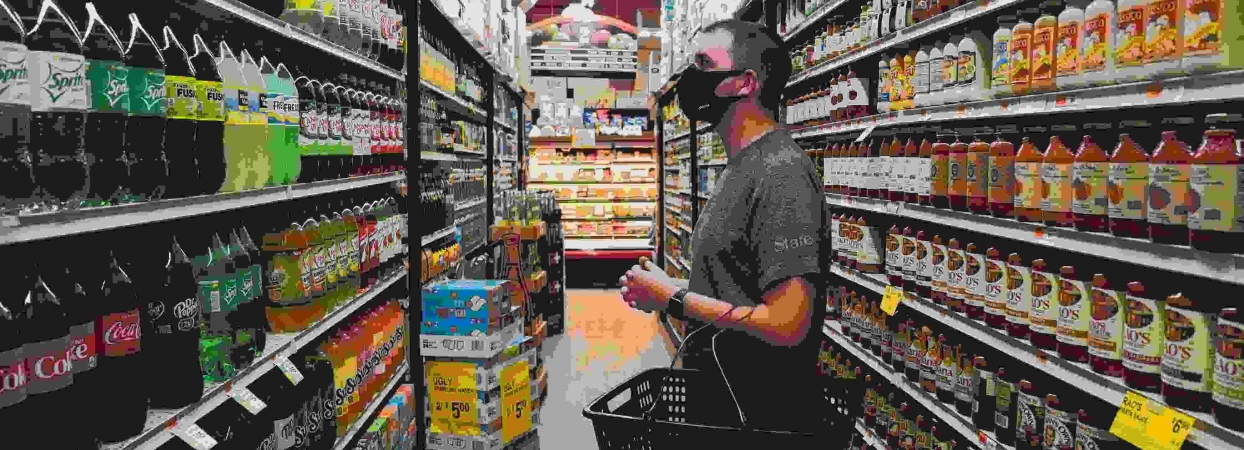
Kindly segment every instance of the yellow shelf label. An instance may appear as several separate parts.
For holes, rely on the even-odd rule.
[[[502,369],[501,377],[502,387],[502,442],[507,443],[529,431],[532,427],[531,406],[531,392],[529,364],[526,360],[519,360]]]
[[[427,363],[426,368],[429,392],[431,424],[429,428],[433,433],[480,436],[478,404],[478,387],[476,377],[476,365],[472,363],[432,361]]]
[[[1110,432],[1143,450],[1176,450],[1180,448],[1194,425],[1195,419],[1173,408],[1165,406],[1158,402],[1152,402],[1144,396],[1133,391],[1128,391],[1111,426]]]

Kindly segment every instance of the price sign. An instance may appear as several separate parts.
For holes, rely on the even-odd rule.
[[[196,424],[192,423],[172,428],[173,434],[179,437],[187,444],[197,450],[210,450],[218,444],[216,440],[204,430]]]
[[[1147,433],[1159,449],[1180,449],[1195,423],[1195,419],[1183,413],[1175,408],[1160,406],[1155,403],[1150,403],[1150,410],[1161,410],[1161,414],[1150,421]]]
[[[232,389],[229,393],[230,397],[236,401],[252,414],[257,415],[268,406],[251,391],[244,387]]]
[[[426,364],[426,378],[428,382],[431,423],[429,430],[435,433],[475,436],[480,436],[479,415],[475,408],[478,403],[478,387],[476,375],[476,365],[472,363],[432,361]]]
[[[1149,400],[1142,395],[1133,391],[1128,391],[1120,406],[1110,429],[1111,433],[1142,449],[1153,450],[1161,448],[1149,433],[1150,425],[1154,423],[1161,412],[1151,408]]]
[[[524,434],[531,429],[532,423],[530,374],[529,370],[530,366],[527,360],[519,360],[503,369],[501,374],[502,390],[502,442],[509,443],[515,438]]]
[[[897,309],[897,308],[903,297],[903,292],[900,290],[892,286],[887,286],[881,302],[881,309],[889,315],[894,315]]]
[[[297,385],[303,380],[304,376],[286,355],[281,355],[274,359],[276,366],[282,371],[292,384]]]

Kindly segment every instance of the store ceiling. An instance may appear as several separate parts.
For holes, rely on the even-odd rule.
[[[596,0],[595,5],[592,9],[596,14],[611,16],[630,24],[635,24],[636,18],[636,9],[654,9],[660,7],[660,0]],[[532,24],[549,17],[558,15],[568,5],[582,2],[582,0],[538,0],[535,4],[527,13],[527,23]]]

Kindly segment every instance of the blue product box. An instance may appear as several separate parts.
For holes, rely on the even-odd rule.
[[[505,324],[502,319],[510,310],[509,280],[448,280],[431,285],[422,291],[422,309],[421,334],[455,336],[477,336],[498,332]]]

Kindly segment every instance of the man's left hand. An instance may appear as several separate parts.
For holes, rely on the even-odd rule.
[[[670,277],[649,261],[646,268],[636,265],[626,272],[620,279],[622,286],[622,298],[632,307],[646,312],[659,311],[665,311],[668,301],[679,288]]]

